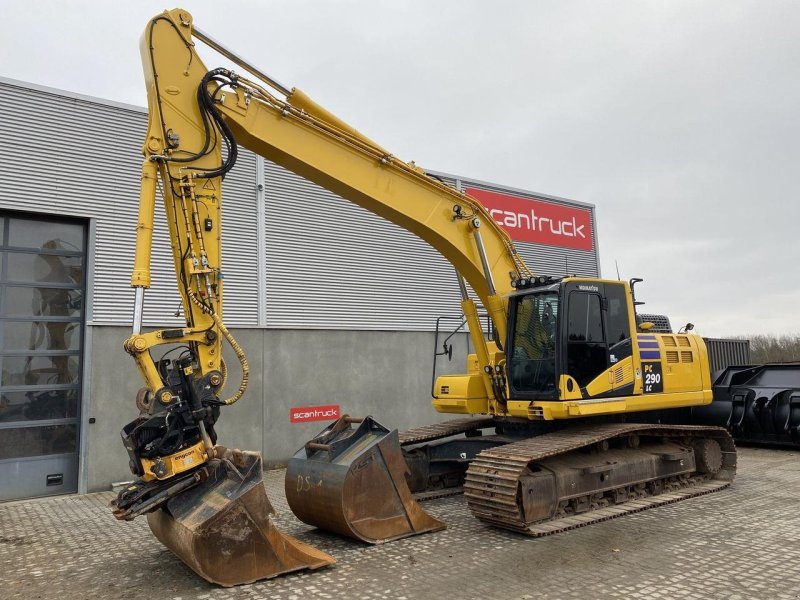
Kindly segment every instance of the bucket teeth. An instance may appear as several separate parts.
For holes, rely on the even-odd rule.
[[[324,430],[306,445],[289,461],[285,483],[287,500],[291,509],[300,520],[325,530],[370,543],[381,543],[417,534],[442,530],[447,526],[425,512],[411,495],[406,479],[407,466],[403,457],[397,430],[390,431],[369,417],[357,420],[344,416]]]
[[[274,510],[269,501],[263,484],[262,461],[259,453],[238,451],[217,447],[217,458],[208,463],[208,477],[201,483],[170,499],[162,508],[147,515],[148,524],[156,537],[195,572],[208,581],[224,586],[240,585],[303,569],[316,569],[336,562],[332,557],[279,531],[272,521]]]

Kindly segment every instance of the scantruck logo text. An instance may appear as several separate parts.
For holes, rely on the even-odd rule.
[[[593,246],[592,240],[591,215],[590,210],[554,204],[475,188],[466,188],[465,192],[482,203],[489,211],[496,222],[503,227],[514,241],[530,242],[580,250],[591,250]]]
[[[295,423],[299,422],[322,421],[334,420],[340,418],[340,405],[321,405],[317,406],[294,407],[290,408],[290,422]]]

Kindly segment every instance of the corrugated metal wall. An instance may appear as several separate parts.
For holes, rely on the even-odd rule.
[[[242,150],[237,167],[226,177],[223,222],[223,269],[225,276],[225,318],[228,325],[296,329],[433,330],[435,317],[460,313],[458,289],[453,268],[431,248],[408,232],[271,163],[264,161],[265,207],[259,216],[255,155]],[[133,257],[138,206],[140,148],[146,126],[145,110],[0,79],[0,94],[7,134],[4,153],[15,166],[0,171],[0,208],[96,218],[92,323],[130,325],[134,295],[128,285]],[[153,287],[146,295],[145,325],[159,325],[182,322],[174,313],[179,305],[163,213],[159,200],[154,234]],[[536,244],[518,244],[519,251],[534,272],[561,276],[566,271],[565,254],[569,253],[569,273],[598,276],[597,252],[570,251]],[[540,199],[537,195],[464,179],[462,184]],[[439,174],[449,185],[458,186],[455,177]],[[259,320],[259,293],[264,312]]]
[[[265,160],[266,202],[266,309],[268,326],[282,328],[329,329],[347,328],[383,330],[433,330],[437,316],[460,314],[458,286],[454,271],[448,262],[419,238],[371,213],[270,162]],[[518,251],[534,273],[560,276],[568,273],[588,276],[599,276],[596,251],[567,250],[538,244],[517,243]],[[454,187],[473,187],[508,193],[506,188],[436,173],[437,178]],[[566,202],[514,190],[514,195],[570,205]],[[596,249],[596,228],[592,211],[593,244]],[[302,231],[302,238],[298,240],[297,231]]]
[[[443,314],[456,314],[460,312],[457,280],[453,269],[438,253],[411,233],[266,160],[266,306],[268,326],[282,328],[326,329],[419,330],[432,329],[436,317]]]
[[[234,169],[226,176],[223,194],[222,257],[224,281],[224,319],[228,326],[258,326],[258,280],[256,276],[258,230],[255,185],[255,155],[242,150]],[[124,239],[130,248],[120,256],[114,251],[112,264],[98,266],[96,281],[101,277],[108,285],[107,291],[95,287],[94,323],[129,323],[132,312],[132,291],[128,285],[135,244],[134,228],[138,207],[138,194],[130,214],[120,218],[113,230],[105,232]],[[146,294],[145,307],[145,325],[183,324],[183,312],[176,316],[180,303],[174,274],[171,250],[162,199],[159,192],[156,207],[152,260],[153,286]],[[97,234],[97,260],[110,254],[109,244],[98,221]],[[109,299],[118,295],[124,297],[130,308],[126,312]],[[143,139],[146,123],[142,117],[141,134]],[[138,186],[138,172],[133,188]],[[137,170],[140,159],[136,158]]]
[[[710,369],[712,373],[730,366],[745,366],[751,364],[750,344],[749,340],[741,339],[703,338],[707,347]]]
[[[83,98],[36,89],[2,79],[0,83],[0,104],[3,110],[5,168],[0,169],[0,207],[13,210],[96,218],[96,230],[94,266],[93,314],[87,317],[94,323],[129,325],[132,317],[133,293],[128,284],[134,253],[141,157],[139,150],[146,130],[146,115],[143,109],[103,103]],[[226,281],[226,321],[231,325],[256,325],[258,280],[253,276],[257,259],[256,236],[255,156],[244,151],[236,168],[226,180],[223,238]],[[153,288],[146,295],[145,324],[151,325],[182,322],[174,314],[179,304],[162,205],[159,198],[154,235]]]

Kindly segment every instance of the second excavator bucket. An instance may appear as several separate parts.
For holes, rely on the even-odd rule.
[[[425,512],[413,497],[406,481],[407,466],[402,454],[397,430],[390,431],[371,418],[356,419],[345,416],[329,426],[307,444],[289,461],[285,482],[287,499],[291,509],[300,520],[325,530],[370,543],[380,543],[422,533],[442,530],[447,526]]]
[[[208,475],[200,484],[170,499],[164,507],[147,515],[148,524],[157,538],[193,570],[207,581],[224,586],[240,585],[302,569],[316,569],[336,562],[331,556],[280,532],[272,522],[273,510],[263,485],[262,460],[259,453],[227,449],[217,446],[217,458],[210,461],[206,467]]]

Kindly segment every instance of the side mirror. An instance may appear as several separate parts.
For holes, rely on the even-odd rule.
[[[448,361],[451,361],[452,359],[453,348],[452,344],[448,345],[446,341],[443,344],[443,351],[440,353],[436,353],[438,357],[438,355],[444,355],[448,357]]]
[[[644,331],[648,331],[652,329],[655,326],[653,322],[643,322],[639,324],[639,328]]]

